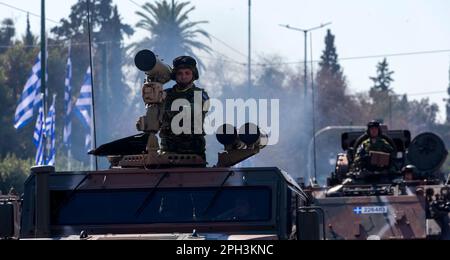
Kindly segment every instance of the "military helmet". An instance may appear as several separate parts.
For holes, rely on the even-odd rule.
[[[405,171],[409,171],[415,173],[417,168],[415,167],[417,166],[412,165],[408,165],[406,166],[401,170],[405,172]]]
[[[375,127],[379,129],[379,135],[382,135],[382,131],[381,124],[380,122],[376,120],[372,120],[372,121],[368,123],[367,128],[367,134],[370,135],[370,129]]]
[[[369,122],[367,126],[369,127],[367,128],[377,127],[379,127],[377,128],[381,127],[381,123],[379,121],[373,120],[370,122]]]
[[[406,178],[406,174],[411,174],[409,178],[413,178],[412,179],[408,179],[408,180],[412,180],[418,177],[417,175],[417,171],[415,170],[417,170],[416,166],[412,165],[408,165],[402,168],[402,175],[403,173]]]
[[[176,80],[176,74],[179,69],[185,69],[183,68],[191,69],[193,72],[194,80],[198,80],[199,78],[199,72],[197,66],[197,61],[193,58],[189,56],[180,56],[173,61],[173,68],[172,77],[171,75],[172,80]]]

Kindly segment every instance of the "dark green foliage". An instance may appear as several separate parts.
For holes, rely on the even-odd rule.
[[[347,82],[340,64],[339,65],[337,50],[335,44],[335,36],[328,30],[325,40],[325,49],[321,58],[319,69],[317,73],[315,86],[316,96],[316,102],[318,127],[324,127],[329,125],[344,124],[348,124],[355,121],[356,104],[353,98],[347,94]]]
[[[129,97],[130,89],[126,84],[122,69],[125,55],[123,44],[124,37],[132,35],[135,31],[128,25],[123,23],[118,11],[117,6],[113,5],[112,0],[93,0],[91,3],[91,23],[93,30],[92,34],[93,46],[94,86],[96,107],[98,142],[100,144],[121,136],[121,132],[123,125],[117,125],[118,121],[123,120],[126,116],[125,112],[129,103],[130,95]],[[85,73],[89,65],[87,17],[87,6],[85,1],[80,1],[73,5],[69,19],[61,19],[61,25],[52,29],[52,32],[56,34],[57,39],[66,40],[70,39],[72,43],[73,83],[73,94],[76,98],[84,79]],[[84,131],[75,131],[74,140],[83,142]],[[77,147],[83,151],[78,155],[85,157],[86,152],[83,147]],[[75,119],[74,129],[78,129],[80,123]],[[66,57],[66,54],[61,57]]]
[[[18,194],[22,194],[24,190],[24,183],[28,177],[32,163],[32,160],[23,160],[18,158],[13,154],[9,154],[4,158],[0,160],[0,190],[3,194],[7,194],[11,188],[14,188]]]
[[[15,30],[15,26],[13,20],[9,18],[3,20],[0,26],[0,45],[3,46],[8,46],[12,45],[14,36],[15,36],[16,31]],[[0,48],[0,54],[5,52],[8,49],[4,48]]]
[[[31,52],[27,51],[21,43],[16,43],[13,47],[8,49],[4,54],[0,56],[0,117],[0,159],[10,153],[15,154],[21,158],[29,158],[34,156],[34,146],[32,142],[32,135],[34,127],[34,123],[29,123],[26,127],[18,131],[15,130],[13,126],[14,115],[18,100],[22,92],[24,86],[27,80],[30,75],[31,69],[34,64],[38,51],[36,50]]]
[[[32,34],[31,29],[29,18],[29,15],[27,15],[27,26],[25,35],[23,39],[24,45],[28,46],[27,47],[27,48],[32,49],[33,47],[33,45],[35,45],[37,41],[36,37]]]
[[[112,9],[111,18],[102,24],[102,28],[99,33],[98,37],[99,41],[104,43],[98,45],[100,54],[97,58],[98,62],[96,66],[99,73],[97,78],[98,90],[98,106],[100,115],[99,120],[100,131],[104,134],[105,138],[100,138],[100,141],[106,142],[108,139],[121,137],[120,130],[113,132],[108,129],[114,129],[116,123],[112,115],[125,116],[124,110],[129,104],[130,94],[130,88],[126,85],[124,76],[122,69],[125,59],[125,53],[123,45],[124,35],[130,35],[134,32],[130,26],[122,24],[120,16],[116,5]],[[107,138],[106,132],[112,132]]]
[[[324,71],[328,72],[333,75],[337,75],[341,71],[341,67],[339,63],[338,62],[338,56],[337,51],[335,45],[335,35],[331,34],[331,30],[327,30],[327,34],[325,40],[325,49],[322,56],[321,57],[321,61],[319,64],[321,68],[322,71]]]

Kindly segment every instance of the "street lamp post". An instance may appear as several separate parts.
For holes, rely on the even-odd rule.
[[[252,60],[252,40],[251,36],[252,22],[252,12],[251,6],[252,8],[252,4],[251,0],[248,0],[248,93],[251,93],[252,85]]]
[[[289,25],[281,25],[279,26],[284,27],[291,30],[303,32],[304,34],[305,44],[305,48],[304,71],[304,95],[305,101],[306,101],[308,90],[307,92],[308,86],[308,51],[307,47],[308,41],[308,33],[325,27],[331,24],[331,22],[327,22],[329,23],[322,24],[319,26],[313,27],[308,29],[304,29],[292,27]],[[311,131],[313,143],[314,143],[314,166],[315,170],[314,171],[316,175],[316,152],[315,147],[316,149],[315,142],[316,138],[315,131],[316,133],[315,110],[315,104],[314,87],[312,83],[311,85],[312,101],[311,103],[313,115],[312,116],[312,131]],[[312,40],[311,42],[311,58],[312,56]],[[313,83],[313,79],[312,77],[312,81]],[[313,70],[310,71],[313,72]]]
[[[305,43],[305,50],[304,69],[304,77],[305,97],[307,96],[308,76],[308,71],[307,64],[308,60],[307,57],[308,53],[307,46],[308,34],[309,32],[323,28],[329,25],[331,25],[331,22],[327,22],[329,23],[322,24],[319,26],[314,27],[307,29],[296,28],[289,25],[282,25],[280,24],[281,27],[284,27],[291,30],[303,32],[304,33]]]

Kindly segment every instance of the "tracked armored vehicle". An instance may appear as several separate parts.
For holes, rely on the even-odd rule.
[[[390,240],[413,239],[450,239],[449,213],[450,209],[450,189],[448,181],[440,170],[447,157],[447,150],[442,139],[432,133],[423,133],[411,140],[411,134],[408,130],[390,131],[385,127],[383,138],[394,148],[394,157],[391,163],[391,167],[387,167],[385,171],[375,171],[371,169],[387,166],[389,162],[389,156],[382,153],[369,154],[367,160],[370,165],[369,169],[355,167],[356,150],[367,137],[365,132],[350,132],[342,134],[342,147],[344,152],[338,155],[335,170],[331,175],[326,188],[316,187],[311,187],[307,189],[314,198],[314,206],[318,208],[306,210],[311,216],[311,221],[320,226],[320,232],[313,231],[319,237],[308,237],[312,239],[349,240],[360,240],[373,239]]]

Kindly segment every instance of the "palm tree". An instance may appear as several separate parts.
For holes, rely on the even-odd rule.
[[[197,39],[198,35],[210,39],[209,34],[204,30],[197,28],[198,25],[208,23],[207,21],[201,21],[193,22],[189,20],[189,15],[196,7],[189,7],[190,2],[176,2],[173,0],[171,5],[165,0],[154,3],[147,3],[142,6],[143,10],[135,13],[142,18],[137,24],[136,27],[147,31],[151,34],[141,41],[130,46],[134,54],[141,49],[151,49],[163,59],[169,61],[180,55],[190,55],[198,59],[194,53],[193,49],[210,53],[211,48]],[[199,64],[202,68],[204,66],[199,60]]]

